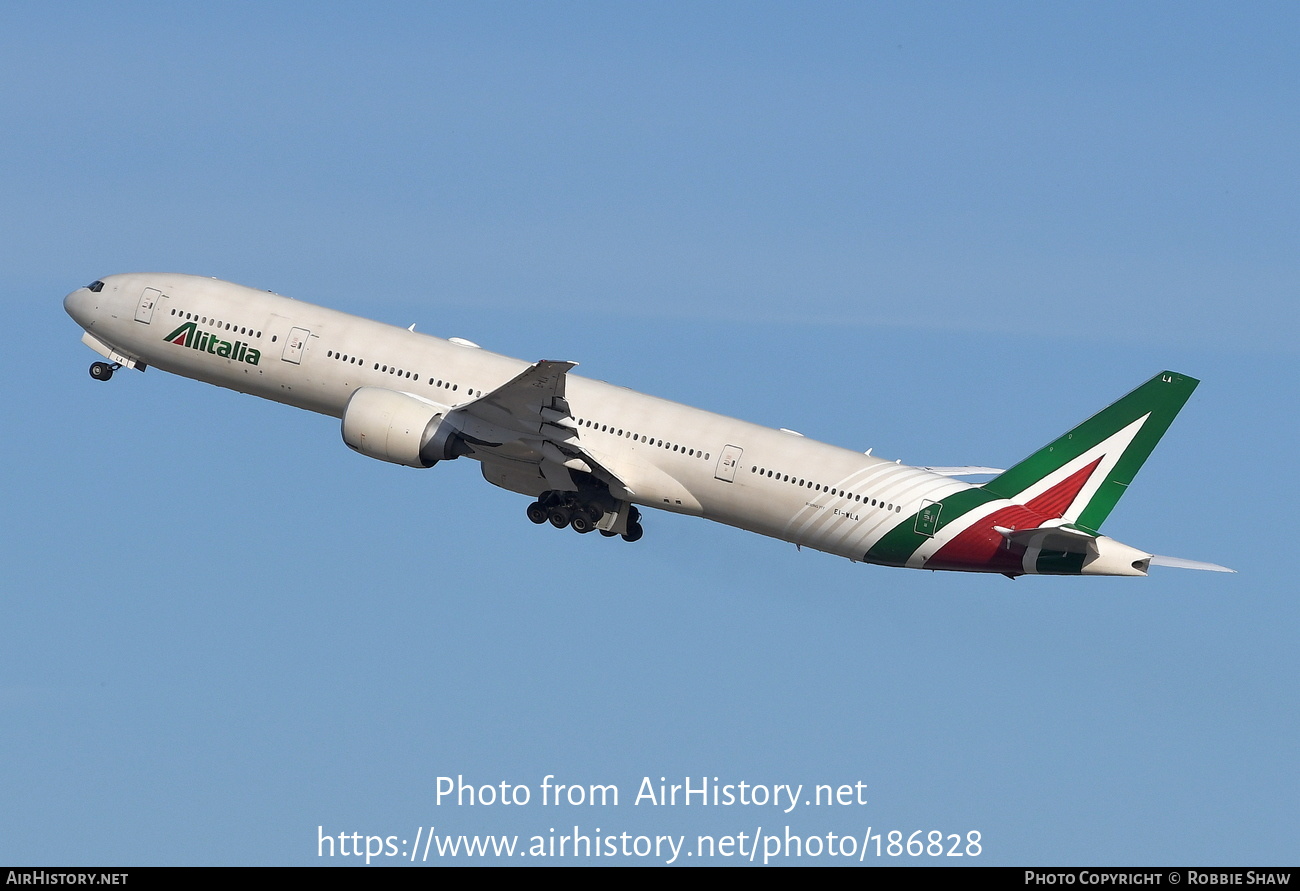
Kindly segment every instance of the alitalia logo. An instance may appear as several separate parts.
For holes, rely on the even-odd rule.
[[[253,365],[258,365],[260,360],[260,351],[250,347],[242,341],[229,342],[219,339],[214,333],[198,330],[196,322],[190,321],[177,328],[163,339],[167,342]]]

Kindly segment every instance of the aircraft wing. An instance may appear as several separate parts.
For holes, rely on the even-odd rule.
[[[578,363],[569,361],[542,360],[530,366],[511,380],[457,410],[502,429],[528,435],[538,435],[546,424],[557,423],[557,432],[563,428],[563,419],[569,416],[568,405],[564,398],[565,374]]]
[[[579,442],[577,426],[565,397],[565,375],[578,363],[570,361],[542,360],[530,366],[511,380],[473,401],[457,408],[449,416],[472,444],[490,447],[510,446],[514,452],[532,453],[540,458],[542,472],[550,479],[560,467],[594,474],[603,480],[626,488],[620,479],[598,461]]]

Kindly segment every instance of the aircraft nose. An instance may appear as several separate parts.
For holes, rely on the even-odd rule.
[[[63,303],[66,312],[76,321],[84,327],[87,325],[92,307],[93,294],[88,287],[81,287],[65,296]]]

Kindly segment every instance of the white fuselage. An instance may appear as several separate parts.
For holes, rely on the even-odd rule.
[[[531,363],[485,351],[463,341],[450,341],[218,280],[181,274],[130,274],[105,277],[101,290],[78,289],[64,300],[68,311],[87,332],[86,342],[107,357],[126,365],[144,365],[324,414],[342,418],[353,394],[363,386],[392,390],[455,409],[491,393],[529,368]],[[632,503],[701,517],[862,561],[872,544],[922,505],[971,486],[952,478],[569,374],[563,390],[580,447],[618,478],[611,494]],[[474,452],[492,483],[535,496],[554,482],[543,483],[543,456],[526,445],[508,443]]]

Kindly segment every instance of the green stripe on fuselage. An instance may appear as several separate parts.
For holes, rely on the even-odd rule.
[[[916,512],[885,534],[865,555],[864,560],[887,565],[904,566],[915,551],[933,536],[916,532]],[[939,520],[935,527],[936,533],[972,510],[996,500],[997,497],[980,488],[972,488],[955,493],[940,500],[941,509]]]
[[[981,506],[1003,498],[1019,504],[1022,492],[1146,414],[1147,419],[1074,524],[1095,534],[1199,382],[1194,378],[1166,370],[981,487],[962,491],[941,500],[942,509],[935,532]],[[918,510],[889,531],[863,556],[865,561],[904,567],[909,559],[931,536],[916,531]],[[1080,572],[1082,556],[1073,554],[1052,556],[1045,553],[1039,560],[1040,572],[1071,574]]]

